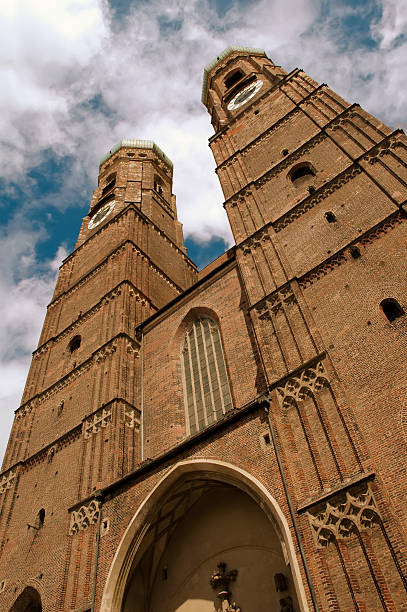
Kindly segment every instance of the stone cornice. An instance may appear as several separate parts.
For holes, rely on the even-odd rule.
[[[256,411],[264,411],[265,407],[270,405],[268,395],[262,394],[252,400],[240,408],[233,408],[226,413],[218,420],[204,429],[182,440],[172,447],[166,450],[159,455],[153,458],[148,458],[134,470],[105,487],[96,493],[102,497],[119,493],[126,484],[139,477],[155,470],[169,461],[208,439],[230,426],[234,423]],[[79,501],[67,510],[69,512],[95,498],[95,494]]]
[[[249,248],[251,243],[262,236],[263,232],[270,228],[277,232],[281,231],[296,219],[319,203],[349,181],[356,175],[362,173],[364,169],[359,163],[366,160],[371,164],[375,163],[385,152],[402,144],[395,139],[398,135],[403,134],[403,130],[395,130],[362,154],[354,160],[352,164],[333,178],[322,185],[311,194],[307,196],[288,211],[275,220],[270,221],[243,240],[235,247],[244,249],[247,244]],[[398,207],[403,205],[394,201],[394,204]],[[390,141],[394,138],[394,142]],[[388,197],[392,200],[391,196]]]
[[[195,264],[189,258],[185,252],[177,245],[152,221],[132,203],[128,203],[123,209],[110,219],[72,251],[63,261],[60,267],[60,269],[69,261],[81,250],[92,241],[95,237],[99,235],[112,224],[117,222],[119,218],[125,215],[131,210],[143,221],[155,231],[177,251],[178,251],[186,263],[188,265],[195,270],[197,269]]]
[[[122,287],[128,286],[130,296],[143,303],[143,305],[147,305],[151,308],[157,310],[158,308],[141,292],[136,288],[134,284],[127,280],[124,280],[107,293],[102,296],[98,302],[87,311],[81,315],[73,322],[65,328],[58,334],[50,338],[36,349],[32,354],[35,359],[48,350],[51,345],[71,334],[75,329],[88,320],[101,309],[101,307],[114,299],[121,294]]]
[[[154,264],[148,255],[143,251],[130,239],[126,239],[116,247],[102,260],[99,263],[83,276],[73,285],[68,289],[60,293],[54,298],[52,299],[47,308],[53,307],[60,302],[62,298],[74,292],[98,273],[99,273],[101,269],[107,265],[108,260],[115,257],[124,251],[125,247],[129,244],[137,254],[147,261],[150,268],[160,276],[168,284],[180,293],[184,290],[181,287],[172,281],[159,267]]]
[[[329,258],[300,277],[298,279],[299,286],[302,288],[309,286],[333,270],[353,258],[349,252],[352,246],[360,245],[365,246],[389,231],[402,222],[407,216],[398,210],[362,234],[356,239],[349,243]]]
[[[335,127],[336,123],[340,122],[349,113],[353,113],[354,109],[357,105],[349,105],[344,111],[328,122],[313,136],[307,141],[302,144],[272,167],[256,179],[251,181],[241,188],[226,200],[223,205],[226,208],[229,204],[233,205],[240,197],[244,196],[245,191],[251,188],[263,185],[285,169],[289,167],[297,160],[323,140],[329,137],[325,130],[331,127]],[[375,144],[372,148],[364,152],[358,159],[362,157],[374,148]],[[396,130],[393,134],[402,130]]]
[[[352,258],[350,251],[351,248],[358,245],[365,246],[371,243],[407,218],[407,214],[401,209],[399,209],[389,215],[384,219],[349,243],[325,260],[299,277],[294,276],[279,287],[249,306],[249,310],[256,310],[258,314],[259,318],[268,318],[262,315],[269,309],[272,309],[277,299],[292,300],[289,289],[292,282],[296,281],[301,288],[309,286],[333,270]]]
[[[261,95],[260,95],[248,106],[243,106],[241,111],[234,116],[230,118],[228,125],[224,127],[211,137],[209,139],[209,143],[215,142],[217,139],[227,132],[227,131],[236,121],[239,117],[239,119],[247,113],[252,111],[258,104],[261,101],[269,94],[274,92],[304,70],[296,68],[288,74],[283,77],[277,84],[266,91]]]
[[[217,172],[235,161],[239,155],[244,156],[249,151],[265,140],[267,140],[271,135],[273,131],[283,126],[287,122],[296,114],[300,112],[300,106],[313,97],[316,97],[323,88],[327,87],[327,85],[323,83],[318,86],[311,92],[304,97],[301,101],[297,102],[295,107],[290,110],[267,128],[253,140],[243,147],[238,149],[216,167],[216,172]],[[346,110],[359,105],[353,104],[346,108]]]
[[[115,397],[110,400],[92,412],[84,416],[81,422],[69,430],[58,437],[52,442],[48,444],[38,451],[14,464],[0,473],[0,494],[2,493],[1,486],[7,484],[10,480],[15,478],[20,472],[25,471],[46,460],[51,460],[54,454],[74,441],[80,438],[83,433],[83,427],[87,420],[102,410],[110,407],[115,403],[124,405],[130,409],[135,411],[135,413],[140,415],[140,410],[135,406],[122,397]],[[126,426],[126,417],[123,422]],[[9,485],[4,488],[11,488]]]
[[[90,369],[94,364],[102,361],[112,354],[116,352],[118,342],[121,338],[127,340],[127,352],[131,353],[138,357],[140,345],[136,340],[124,332],[120,332],[91,354],[90,357],[74,368],[67,374],[54,383],[49,387],[38,393],[25,402],[15,411],[16,417],[18,419],[31,411],[33,407],[41,404],[53,395],[65,387]]]

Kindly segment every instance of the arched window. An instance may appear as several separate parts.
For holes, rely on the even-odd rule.
[[[203,429],[223,416],[226,412],[232,408],[232,403],[225,363],[222,348],[219,329],[216,323],[210,318],[203,318],[195,320],[185,335],[182,355],[183,363],[185,390],[185,400],[190,433]]]
[[[70,353],[72,353],[78,349],[80,347],[81,343],[81,337],[80,335],[76,335],[70,341],[68,346]]]
[[[296,165],[289,171],[288,177],[291,181],[294,186],[299,188],[308,185],[313,182],[316,174],[315,170],[311,164],[307,162],[303,162]]]
[[[243,70],[237,69],[228,74],[224,81],[225,85],[227,89],[231,87],[239,81],[244,75],[242,71]]]
[[[388,321],[392,322],[397,318],[404,315],[404,311],[396,299],[392,298],[388,298],[383,300],[380,304],[381,309],[384,314],[388,320]]]
[[[157,175],[154,175],[154,189],[158,194],[162,195],[163,193],[163,188],[164,184],[162,179]]]
[[[42,612],[42,608],[41,599],[39,593],[32,587],[26,587],[14,603],[12,607],[10,612]]]

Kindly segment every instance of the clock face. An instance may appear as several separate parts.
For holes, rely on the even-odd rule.
[[[246,87],[237,94],[231,101],[228,105],[228,110],[234,110],[238,108],[243,105],[256,95],[261,88],[263,84],[263,80],[258,80]]]
[[[99,209],[89,222],[88,229],[93,229],[103,221],[111,212],[115,206],[115,199],[107,203]]]

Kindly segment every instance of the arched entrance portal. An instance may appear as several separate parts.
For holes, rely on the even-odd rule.
[[[305,598],[287,524],[275,501],[258,481],[245,472],[222,462],[193,461],[178,463],[157,486],[133,518],[123,538],[111,567],[104,592],[101,610],[105,612],[211,612],[221,607],[222,596],[247,612],[253,612],[263,609],[278,610],[282,609],[307,610]],[[282,607],[280,603],[284,598],[287,607]]]
[[[10,610],[10,612],[42,612],[42,608],[41,599],[39,593],[32,587],[26,587],[17,599]]]

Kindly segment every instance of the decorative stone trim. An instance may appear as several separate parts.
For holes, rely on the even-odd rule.
[[[260,302],[256,303],[254,307],[260,320],[267,319],[271,319],[272,315],[276,316],[278,313],[282,312],[285,306],[296,304],[297,300],[295,295],[290,285],[286,285],[279,290],[274,292],[267,297],[262,299]]]
[[[134,357],[138,357],[140,352],[140,344],[134,340],[130,338],[127,339],[126,347],[127,353],[133,354]]]
[[[50,339],[35,351],[33,353],[33,357],[36,359],[49,349],[50,345],[72,334],[73,331],[86,322],[100,310],[102,306],[107,304],[117,297],[121,295],[123,288],[129,287],[129,294],[131,297],[135,297],[145,305],[152,306],[149,300],[142,294],[128,281],[123,281],[122,283],[109,292],[99,300],[99,302],[81,316],[75,321],[56,336]]]
[[[94,434],[98,433],[103,428],[107,427],[111,423],[112,419],[112,407],[103,408],[95,413],[91,416],[86,419],[83,424],[83,434],[85,439],[89,438]]]
[[[16,419],[19,420],[31,413],[34,407],[34,402],[28,402],[28,403],[16,410]]]
[[[0,495],[4,493],[6,490],[10,489],[14,486],[16,478],[17,473],[17,469],[12,469],[3,475],[0,481]]]
[[[274,131],[282,127],[291,120],[297,114],[301,112],[300,105],[316,99],[322,100],[323,90],[328,86],[325,84],[320,84],[311,92],[304,96],[304,98],[298,102],[296,106],[292,109],[284,116],[279,119],[261,134],[253,141],[241,149],[237,151],[218,165],[216,171],[220,171],[236,162],[239,154],[244,157],[255,147],[272,137]],[[324,127],[331,126],[335,129],[340,128],[339,123],[344,123],[358,114],[351,110],[360,105],[352,104],[341,111],[338,116],[331,120]],[[343,118],[344,113],[350,113]]]
[[[372,492],[368,483],[364,483],[351,490],[335,496],[321,505],[321,504],[313,511],[308,511],[307,514],[316,545],[320,548],[326,547],[332,542],[339,539],[346,539],[381,522],[380,515]]]
[[[317,280],[318,280],[326,275],[334,269],[338,267],[348,260],[343,250],[330,258],[309,272],[300,279],[299,280],[299,284],[302,289],[313,284]]]
[[[102,361],[112,354],[116,352],[117,348],[117,342],[119,338],[126,338],[130,342],[135,342],[127,334],[121,333],[92,354],[90,358],[77,367],[70,373],[49,388],[35,396],[35,402],[40,404],[56,393],[64,388],[77,378],[86,372],[92,367],[94,363],[98,363]],[[20,418],[32,409],[33,402],[32,401],[20,407],[17,411],[16,418]]]
[[[72,287],[58,295],[54,300],[49,303],[48,308],[54,307],[65,297],[72,294],[85,284],[101,271],[108,263],[109,261],[114,259],[124,252],[127,246],[131,245],[133,252],[142,257],[142,259],[148,261],[148,266],[161,277],[170,285],[175,288],[178,292],[182,292],[182,289],[172,281],[162,270],[152,263],[149,257],[131,240],[127,240],[111,252],[101,263],[80,279]]]
[[[131,203],[123,210],[101,227],[74,250],[63,262],[63,266],[72,261],[76,254],[103,232],[113,223],[118,222],[122,216],[126,215],[129,211],[133,211],[138,216],[140,220],[146,222],[155,231],[159,234],[163,233],[151,220],[147,218],[137,209]],[[174,249],[180,252],[186,262],[192,269],[196,270],[196,267],[193,263],[187,256],[183,250],[174,243],[164,234],[167,241],[172,244]],[[50,305],[54,303],[53,300]]]
[[[403,218],[400,212],[396,211],[373,228],[360,237],[358,241],[346,247],[301,277],[298,281],[300,287],[305,288],[311,285],[337,267],[348,261],[349,257],[348,253],[349,247],[358,245],[365,246],[369,244],[392,229],[397,225],[403,222]]]
[[[290,406],[293,401],[297,402],[306,399],[311,392],[314,395],[329,384],[327,374],[321,360],[313,367],[307,367],[298,374],[289,378],[286,382],[284,386],[277,387],[277,392],[280,404],[284,407]]]
[[[100,363],[100,362],[105,360],[108,357],[116,352],[117,348],[117,342],[113,341],[116,339],[108,343],[102,347],[97,351],[94,354],[94,359],[96,363]]]
[[[86,505],[81,506],[78,511],[72,511],[70,524],[69,535],[74,535],[81,530],[85,530],[91,525],[96,523],[98,519],[101,507],[100,501],[93,500]]]
[[[124,406],[124,425],[129,428],[139,430],[140,426],[140,412],[136,409],[129,406]]]
[[[28,458],[22,466],[21,471],[25,472],[31,469],[35,466],[45,461],[52,461],[55,454],[74,442],[80,437],[82,430],[82,425],[79,425],[64,435],[51,445],[50,445]]]
[[[318,204],[362,172],[361,167],[353,165],[344,170],[344,171],[322,186],[317,191],[315,195],[309,196],[302,201],[292,209],[278,219],[272,224],[275,231],[278,232],[285,228],[291,223]]]

